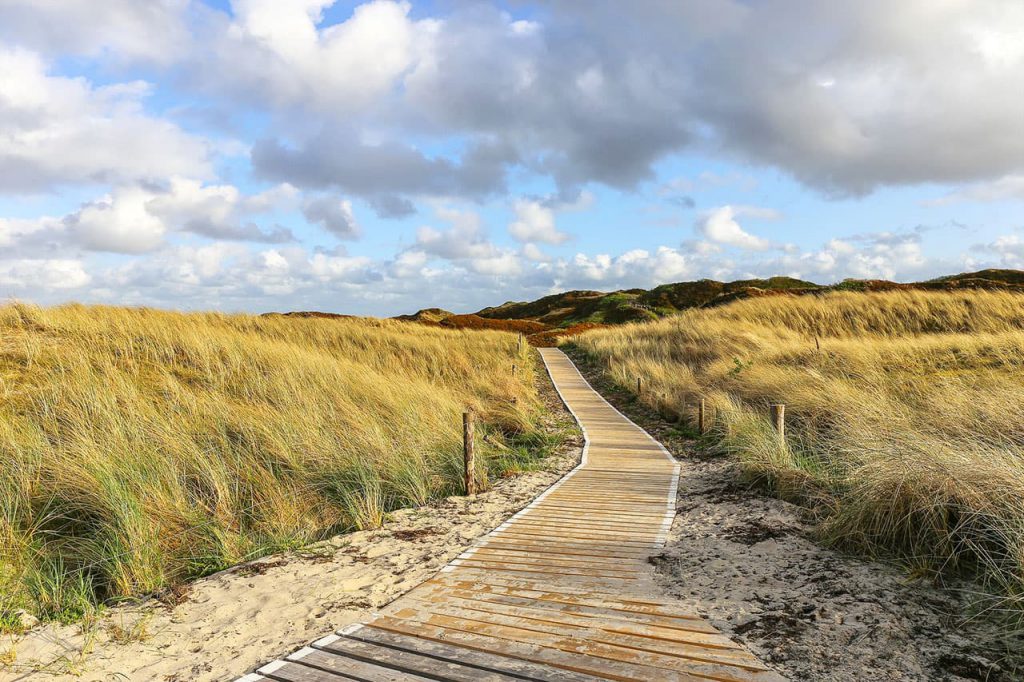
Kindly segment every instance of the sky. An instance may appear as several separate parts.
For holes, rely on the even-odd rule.
[[[44,304],[75,302],[233,311],[314,310],[385,316],[436,306],[461,312],[572,289],[614,290],[703,278],[727,279],[787,275],[827,284],[850,277],[916,280],[988,267],[1024,268],[1024,4],[1018,0],[608,0],[373,2],[300,0],[0,0],[0,297]]]

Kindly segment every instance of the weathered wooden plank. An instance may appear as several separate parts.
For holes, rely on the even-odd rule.
[[[260,673],[268,679],[278,682],[341,682],[354,679],[348,676],[342,676],[289,661],[276,661],[260,669]]]
[[[577,589],[534,588],[512,582],[497,583],[489,579],[470,581],[441,574],[424,584],[449,585],[494,593],[515,595],[567,604],[624,611],[628,613],[635,613],[691,621],[706,622],[700,616],[682,611],[669,602],[629,598],[621,595],[614,596]]]
[[[562,650],[541,644],[498,637],[482,632],[470,632],[392,618],[382,618],[375,621],[374,627],[433,641],[454,644],[458,646],[501,655],[554,669],[626,682],[694,682],[708,679],[685,673],[594,657],[584,653]]]
[[[452,642],[435,640],[367,626],[349,635],[364,641],[384,645],[395,649],[433,657],[439,660],[456,662],[460,664],[477,666],[481,670],[497,671],[520,679],[539,680],[543,682],[592,682],[601,678],[559,669],[514,657],[504,656],[485,650],[457,646]]]
[[[730,649],[599,629],[592,623],[581,625],[564,620],[556,621],[548,617],[539,618],[526,614],[515,607],[509,608],[480,604],[472,605],[464,601],[414,605],[394,612],[396,617],[448,628],[458,628],[461,622],[467,630],[506,636],[521,641],[540,643],[546,637],[560,649],[587,652],[600,650],[603,656],[611,656],[626,662],[658,663],[663,667],[681,669],[685,666],[699,666],[704,669],[735,675],[738,671],[762,671],[766,667],[743,649]],[[566,642],[577,642],[586,644],[586,649],[568,648]]]
[[[665,514],[652,515],[638,518],[628,518],[617,512],[611,513],[604,513],[593,510],[583,511],[578,510],[574,511],[561,510],[556,512],[546,505],[542,505],[528,511],[515,521],[541,519],[572,522],[570,523],[597,524],[604,528],[631,527],[646,527],[652,525],[656,526],[663,522]]]
[[[521,677],[514,677],[491,669],[469,666],[459,651],[450,651],[453,657],[441,658],[436,655],[421,653],[356,638],[351,634],[344,636],[335,635],[318,641],[313,645],[332,654],[372,663],[396,670],[425,676],[431,679],[441,679],[456,682],[521,682]]]
[[[543,574],[507,573],[475,568],[471,566],[454,566],[451,571],[446,571],[444,575],[461,580],[482,582],[525,589],[545,591],[557,591],[564,590],[573,592],[580,590],[588,594],[615,595],[623,595],[644,587],[653,587],[653,578],[643,581],[625,580],[614,578],[598,578],[578,576],[567,576],[564,580],[552,579],[549,575]]]
[[[563,567],[547,565],[532,565],[523,563],[499,562],[492,562],[470,558],[453,562],[456,567],[462,569],[475,568],[481,570],[494,570],[513,573],[540,574],[559,576],[579,576],[631,580],[644,574],[640,572],[613,571],[580,567]]]
[[[650,550],[644,549],[633,551],[611,546],[577,546],[565,543],[539,542],[532,539],[501,538],[500,536],[494,536],[478,546],[492,548],[512,547],[530,551],[543,552],[547,551],[559,554],[586,556],[605,556],[618,559],[630,559],[643,561],[650,554]]]
[[[670,618],[607,608],[571,604],[537,597],[522,597],[487,589],[460,589],[456,587],[437,587],[432,590],[417,591],[416,597],[422,599],[424,594],[437,601],[449,598],[472,599],[484,602],[509,605],[595,619],[598,627],[614,629],[629,628],[635,625],[646,625],[654,628],[687,633],[701,633],[728,647],[739,647],[706,622],[696,617],[690,619]]]
[[[561,522],[539,519],[531,519],[524,516],[511,523],[505,531],[497,531],[496,535],[506,532],[518,531],[522,532],[526,529],[535,532],[555,537],[584,538],[611,541],[617,541],[628,540],[633,543],[639,543],[649,546],[660,530],[660,526],[650,525],[646,527],[635,525],[627,529],[620,529],[604,527],[598,524],[579,523],[568,520]]]
[[[499,534],[503,537],[520,537],[525,539],[544,538],[551,540],[564,540],[581,544],[597,544],[610,543],[612,538],[608,536],[592,537],[582,534],[575,534],[568,530],[560,532],[544,532],[513,526]],[[615,544],[632,548],[649,548],[654,546],[651,542],[647,542],[628,540],[624,540]]]
[[[261,674],[267,674],[271,677],[292,675],[296,682],[301,682],[325,679],[356,679],[365,682],[430,682],[430,678],[342,655],[310,647],[306,647],[287,657],[281,669],[265,671],[261,669]]]
[[[497,559],[504,558],[527,557],[535,559],[546,559],[556,564],[567,562],[571,564],[580,563],[587,565],[604,565],[613,567],[622,565],[622,559],[596,554],[584,557],[578,554],[564,554],[553,550],[541,551],[534,549],[517,548],[498,545],[485,545],[473,550],[473,556],[483,555]]]

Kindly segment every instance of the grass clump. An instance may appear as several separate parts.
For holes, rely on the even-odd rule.
[[[541,406],[533,382],[536,361],[512,333],[455,331],[390,321],[170,313],[152,310],[75,306],[44,309],[14,303],[0,308],[0,629],[14,630],[21,608],[41,618],[69,622],[88,616],[99,604],[162,591],[186,581],[274,551],[301,546],[341,531],[376,527],[388,511],[463,492],[460,413],[469,406],[479,414],[479,481],[529,468],[539,451],[535,426]]]
[[[957,570],[982,580],[990,607],[1018,617],[1024,604],[1024,294],[986,291],[932,292],[906,291],[882,293],[837,292],[813,297],[775,297],[744,300],[713,309],[693,310],[658,322],[592,331],[573,340],[620,386],[631,391],[642,376],[645,402],[693,424],[696,401],[703,396],[709,407],[712,443],[738,457],[747,475],[766,484],[778,494],[814,510],[824,536],[836,543],[868,554],[900,557],[916,572],[939,578]],[[767,419],[769,403],[786,403],[787,438],[782,442]]]

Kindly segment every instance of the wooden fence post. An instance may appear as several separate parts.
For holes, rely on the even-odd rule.
[[[771,420],[778,433],[780,441],[785,441],[785,404],[777,403],[770,406]]]
[[[706,417],[706,411],[705,398],[700,398],[698,404],[698,430],[700,434],[706,433],[707,426]]]
[[[637,387],[636,392],[638,396],[641,395],[642,391],[641,378],[639,377],[638,376],[636,381]]]
[[[472,410],[466,410],[463,415],[464,455],[464,476],[466,492],[467,496],[476,494],[475,464],[475,455],[474,434],[475,430],[474,419],[474,414]]]

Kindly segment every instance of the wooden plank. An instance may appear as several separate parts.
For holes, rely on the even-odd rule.
[[[542,553],[546,551],[559,554],[586,556],[606,556],[610,558],[644,560],[650,555],[650,549],[628,550],[611,546],[579,546],[574,544],[545,542],[522,538],[503,538],[496,536],[476,547],[499,548],[510,547]]]
[[[578,504],[560,503],[557,499],[547,498],[542,503],[544,509],[555,509],[567,511],[577,511],[586,510],[618,513],[626,516],[655,517],[659,518],[663,515],[660,509],[656,510],[652,508],[644,511],[636,511],[640,509],[635,505],[614,505],[607,503],[592,502],[588,504]],[[664,501],[667,508],[667,494]]]
[[[581,575],[563,576],[549,572],[497,571],[472,565],[450,566],[450,572],[446,568],[446,573],[464,580],[478,580],[485,579],[490,582],[534,589],[582,589],[592,593],[613,594],[621,594],[643,586],[654,587],[653,579],[640,580],[611,577],[585,576]]]
[[[661,527],[652,525],[646,527],[634,525],[627,529],[611,528],[597,524],[588,524],[569,521],[557,522],[549,520],[540,519],[534,520],[523,516],[498,533],[528,530],[559,536],[564,535],[568,537],[585,537],[590,539],[619,540],[627,539],[634,543],[650,545]]]
[[[559,576],[580,576],[629,580],[635,579],[639,575],[645,575],[640,571],[614,571],[580,566],[572,567],[553,566],[549,564],[531,564],[524,562],[496,562],[483,559],[476,559],[472,558],[458,560],[452,564],[459,568],[475,568],[481,570],[503,571],[512,573],[545,574]]]
[[[566,540],[581,544],[596,544],[609,543],[611,539],[607,536],[597,537],[591,537],[581,534],[575,534],[568,530],[561,532],[547,532],[535,531],[525,528],[511,527],[499,535],[503,537],[521,537],[525,539],[540,538],[546,538],[550,540]],[[648,548],[652,547],[652,542],[624,540],[614,544],[637,549]]]
[[[590,675],[555,669],[548,666],[513,657],[503,656],[488,651],[458,646],[450,642],[412,636],[368,626],[349,635],[360,640],[378,644],[444,661],[456,661],[460,664],[475,666],[482,670],[496,671],[519,679],[538,680],[542,682],[592,682],[599,679]]]
[[[590,609],[606,609],[612,611],[620,611],[632,618],[639,616],[657,617],[669,622],[704,624],[708,632],[717,631],[700,616],[673,608],[670,603],[618,598],[575,590],[533,589],[507,584],[496,584],[491,581],[467,581],[445,576],[432,579],[423,585],[427,587],[435,585],[447,589],[462,589],[485,594],[508,595]]]
[[[618,512],[612,513],[605,513],[594,511],[579,511],[555,510],[546,505],[541,505],[530,510],[514,521],[536,519],[542,519],[580,523],[598,524],[603,527],[613,528],[620,527],[643,527],[660,525],[664,520],[666,514],[661,514],[638,518],[627,518]]]
[[[565,626],[570,629],[598,630],[606,633],[635,636],[647,639],[687,643],[717,649],[741,650],[739,646],[720,633],[684,627],[667,627],[628,617],[623,614],[613,617],[603,614],[569,609],[555,603],[546,603],[536,600],[485,595],[469,592],[449,591],[443,600],[421,601],[421,608],[432,612],[449,607],[467,609],[487,613],[520,617],[539,622]],[[644,642],[640,647],[653,646],[651,642]]]
[[[485,547],[478,550],[471,555],[460,560],[460,565],[465,565],[473,560],[491,562],[509,562],[517,564],[538,565],[557,567],[582,567],[592,569],[623,571],[621,562],[611,561],[599,557],[561,556],[554,554],[541,554],[530,552],[505,551]],[[646,572],[639,568],[634,568],[633,572],[642,576],[646,576]]]
[[[661,600],[644,599],[625,593],[615,593],[591,590],[581,583],[570,585],[554,585],[547,587],[538,588],[530,584],[519,584],[524,581],[507,580],[502,576],[474,577],[453,576],[449,574],[441,574],[423,584],[437,583],[465,585],[472,584],[476,590],[478,585],[487,585],[497,590],[504,590],[510,593],[533,595],[541,599],[547,598],[564,600],[568,603],[590,603],[594,602],[598,605],[614,604],[637,609],[651,609],[643,612],[683,618],[703,619],[698,616],[673,608],[674,603]]]
[[[597,619],[599,628],[605,626],[612,629],[633,624],[649,625],[655,628],[688,633],[702,633],[713,637],[722,642],[724,646],[739,647],[722,635],[713,627],[697,617],[691,619],[671,618],[608,608],[583,605],[567,604],[559,601],[537,597],[522,597],[498,592],[486,589],[461,589],[449,586],[426,590],[415,595],[422,600],[424,594],[431,595],[431,599],[446,599],[450,597],[465,599],[473,599],[485,602],[520,606]]]
[[[470,626],[470,631],[506,635],[518,640],[539,643],[546,639],[560,644],[556,648],[566,650],[567,642],[586,644],[582,651],[602,651],[605,656],[613,656],[618,660],[633,662],[659,662],[662,667],[679,669],[683,666],[698,666],[702,668],[735,675],[738,671],[761,671],[767,668],[743,649],[725,649],[672,640],[600,630],[589,623],[583,626],[570,622],[565,618],[560,621],[528,616],[515,607],[503,608],[499,606],[471,605],[464,602],[413,605],[396,611],[394,615],[399,618],[451,628],[460,628],[459,623]]]
[[[605,556],[600,554],[586,555],[560,553],[556,550],[538,551],[536,549],[518,548],[495,544],[482,546],[474,550],[472,556],[484,555],[489,557],[500,558],[528,557],[538,559],[548,559],[557,564],[567,562],[575,562],[590,565],[605,565],[613,567],[622,565],[622,560],[618,558]]]
[[[337,675],[332,673],[302,665],[298,663],[286,661],[276,661],[260,669],[260,673],[268,679],[278,682],[343,682],[358,678]]]
[[[509,675],[490,669],[469,665],[460,651],[450,651],[447,659],[436,656],[436,647],[432,648],[435,655],[429,655],[353,637],[354,636],[335,636],[318,641],[314,645],[330,653],[383,666],[408,673],[414,673],[430,679],[451,680],[455,682],[521,682],[522,677]]]
[[[438,642],[454,644],[458,646],[501,655],[540,665],[548,666],[554,669],[626,682],[695,682],[706,679],[687,673],[593,657],[583,653],[562,650],[538,644],[493,636],[482,632],[470,632],[399,619],[381,618],[375,622],[374,627]]]
[[[278,669],[262,668],[260,672],[272,678],[284,676],[288,678],[288,682],[310,682],[321,680],[355,679],[364,682],[430,682],[430,678],[329,652],[309,647],[305,647],[287,657],[285,665]]]

